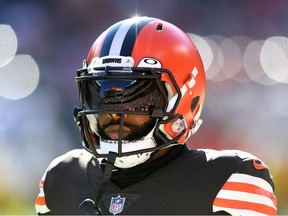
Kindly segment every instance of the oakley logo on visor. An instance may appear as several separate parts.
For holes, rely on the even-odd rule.
[[[161,68],[162,65],[161,65],[160,61],[156,60],[158,59],[152,58],[143,58],[140,62],[138,66],[138,67],[142,67],[157,68]]]

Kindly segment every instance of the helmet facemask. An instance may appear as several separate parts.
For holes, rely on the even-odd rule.
[[[169,145],[177,140],[166,140],[159,130],[159,126],[163,120],[163,117],[168,118],[173,114],[174,108],[167,112],[168,101],[166,89],[161,79],[163,69],[142,68],[136,67],[126,68],[105,66],[107,67],[96,67],[92,70],[82,69],[77,72],[76,80],[78,83],[80,103],[80,108],[77,109],[77,119],[79,120],[85,147],[97,157],[108,157],[109,151],[117,153],[118,161],[118,165],[116,160],[115,165],[124,168],[134,166],[147,160],[152,152]],[[123,135],[124,121],[126,115],[150,115],[150,120],[143,129],[139,132],[124,139]],[[113,140],[104,135],[99,125],[98,119],[99,115],[118,115],[118,122],[111,122],[108,124],[119,124],[119,129],[118,139]],[[173,79],[169,71],[166,71],[167,75]],[[125,158],[128,163],[122,163]],[[133,162],[136,158],[138,162]]]

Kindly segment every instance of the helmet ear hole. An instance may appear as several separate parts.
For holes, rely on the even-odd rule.
[[[191,108],[190,106],[191,109],[192,114],[193,112],[197,106],[199,102],[200,98],[200,96],[197,96],[193,98],[191,104]]]

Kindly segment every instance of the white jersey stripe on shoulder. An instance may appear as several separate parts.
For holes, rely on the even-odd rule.
[[[120,26],[115,35],[113,39],[112,43],[110,47],[109,55],[120,55],[120,53],[122,45],[123,40],[124,40],[127,33],[130,28],[134,23],[134,22],[130,21],[132,22],[125,22]]]
[[[277,209],[272,200],[268,197],[261,195],[237,191],[233,191],[225,190],[221,189],[217,196],[217,198],[242,201],[248,202],[261,204],[272,207],[273,208],[276,210]]]
[[[230,214],[234,216],[242,216],[246,215],[261,216],[267,216],[267,215],[256,211],[241,209],[225,208],[223,207],[213,206],[213,212],[221,211],[225,211]]]
[[[36,204],[35,207],[37,213],[40,214],[38,213],[43,214],[50,212],[50,211],[46,205],[40,205]]]
[[[37,196],[45,196],[44,191],[43,187],[42,189],[41,187],[39,190],[39,195]]]
[[[273,193],[273,191],[272,187],[268,182],[261,178],[252,176],[247,174],[233,173],[227,181],[228,182],[234,182],[245,183],[252,184],[270,192]]]

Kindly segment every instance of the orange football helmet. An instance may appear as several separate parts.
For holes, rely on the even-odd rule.
[[[99,157],[107,157],[109,152],[115,152],[118,158],[126,158],[133,155],[138,155],[128,164],[121,167],[130,167],[143,162],[149,158],[151,152],[174,144],[184,144],[191,134],[196,132],[201,123],[200,117],[204,102],[205,92],[205,74],[202,60],[197,49],[189,36],[173,24],[156,18],[146,17],[135,17],[114,24],[100,35],[93,44],[84,63],[82,69],[78,70],[76,80],[78,84],[80,104],[75,110],[75,116],[82,133],[85,148]],[[122,140],[120,129],[118,140],[102,140],[97,129],[97,116],[104,113],[115,113],[122,116],[131,114],[148,115],[155,120],[150,132],[137,140]],[[144,159],[139,162],[132,161],[142,155]],[[128,149],[124,146],[135,146]],[[109,145],[114,145],[112,147],[105,148]],[[124,145],[131,143],[134,145]]]

